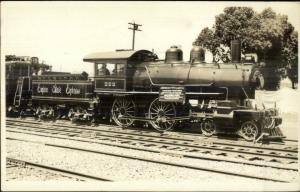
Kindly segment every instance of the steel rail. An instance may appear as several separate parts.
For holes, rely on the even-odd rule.
[[[164,132],[164,133],[153,130],[149,131],[145,130],[140,130],[139,128],[129,127],[131,128],[123,129],[122,127],[122,133],[126,130],[126,134],[130,134],[135,135],[151,133],[154,134],[154,133],[159,134],[157,133],[161,134],[156,136],[150,135],[148,135],[149,137],[166,138],[166,137],[160,135],[171,133],[169,132]],[[109,132],[109,130],[103,130],[103,128],[98,127],[101,126],[107,128],[112,128],[116,129],[121,128],[121,127],[109,124],[99,123],[97,123],[97,126],[90,126],[84,125],[82,126],[86,128],[84,129],[94,130],[98,130]],[[193,136],[201,137],[202,138],[206,140],[210,140],[215,139],[221,140],[216,136],[206,137],[201,134],[193,132],[188,131],[186,132],[178,132],[182,138],[182,135]],[[42,122],[39,122],[26,119],[26,121],[11,118],[7,118],[7,121],[19,122],[37,124],[42,124]],[[230,145],[234,145],[243,147],[246,146],[242,144],[232,143],[233,141],[229,141],[225,140],[227,141],[217,141],[219,142],[211,141],[215,144]],[[66,126],[64,122],[57,122],[57,120],[54,124],[54,122],[51,123],[55,126],[55,124],[59,125],[65,127],[76,127],[76,124],[71,125],[67,125]],[[172,137],[173,139],[189,141],[198,141],[199,139],[194,140],[196,139],[178,138]],[[237,138],[237,140],[233,140],[236,141],[241,141],[246,144],[250,143],[242,138]],[[268,144],[283,145],[285,144],[281,142],[268,142]],[[283,139],[286,141],[297,142],[299,141],[295,140]],[[274,148],[264,147],[266,146],[261,146],[258,148],[272,149]],[[246,147],[253,148],[257,148],[257,146],[246,145],[248,146]],[[260,141],[256,143],[260,145],[264,143]],[[135,132],[139,131],[138,132],[140,133],[133,133]],[[66,120],[65,121],[69,122],[70,121]],[[277,148],[276,150],[281,150]],[[286,149],[282,149],[285,151],[286,151]],[[60,120],[60,121],[64,121],[65,120]],[[118,131],[113,131],[116,132]],[[298,150],[293,150],[296,151]]]
[[[267,167],[278,169],[288,170],[295,171],[299,171],[297,170],[299,169],[290,167],[277,165],[269,165],[264,163],[250,162],[245,160],[227,159],[229,158],[219,157],[205,157],[201,155],[197,155],[187,154],[187,152],[175,152],[163,151],[159,149],[148,149],[150,148],[144,146],[142,147],[138,147],[128,144],[128,143],[125,138],[123,141],[118,141],[123,144],[113,143],[101,142],[101,140],[95,141],[95,139],[89,139],[85,138],[81,139],[70,138],[69,136],[65,136],[65,135],[61,136],[43,135],[46,134],[52,134],[50,133],[43,133],[43,134],[23,132],[11,130],[6,130],[9,132],[25,134],[54,138],[59,139],[67,139],[69,140],[83,142],[100,144],[108,146],[117,147],[142,151],[157,153],[161,153],[171,155],[179,156],[187,158],[199,159],[204,160],[220,161],[238,164],[242,164],[254,166]],[[15,138],[7,137],[7,139],[13,140],[26,141],[23,139],[19,139]]]
[[[243,147],[257,149],[261,150],[262,149],[279,151],[296,153],[298,150],[297,148],[293,150],[294,149],[288,149],[288,147],[280,148],[275,148],[263,146],[260,146],[246,145],[228,142],[212,141],[207,141],[212,144],[223,145],[234,146],[239,147]],[[126,129],[126,133],[123,129],[121,131],[115,130],[103,130],[102,128],[96,127],[98,128],[93,128],[89,126],[81,126],[81,127],[73,125],[66,125],[58,123],[54,123],[50,126],[63,127],[70,128],[87,130],[98,131],[106,132],[117,133],[132,135],[141,136],[141,135],[141,134],[145,134],[141,131],[138,131],[141,133],[129,133]],[[170,137],[154,135],[142,135],[143,136],[148,137],[177,140],[181,141],[194,142],[199,142],[199,139],[195,140],[196,139],[190,139],[182,138]],[[13,121],[13,123],[18,122],[23,123],[42,124],[41,122],[29,121],[15,120],[17,121]],[[115,126],[103,124],[105,126],[109,128],[116,128]],[[205,137],[203,137],[207,140],[209,138]]]
[[[288,156],[276,155],[275,149],[269,150],[270,154],[263,153],[262,149],[258,148],[261,152],[253,152],[245,150],[232,149],[224,148],[220,148],[212,147],[216,145],[206,146],[209,144],[205,144],[201,146],[197,143],[196,144],[184,142],[185,143],[178,143],[163,141],[160,140],[156,141],[147,140],[144,135],[144,138],[140,138],[143,137],[139,135],[139,138],[134,138],[122,137],[119,133],[114,135],[110,134],[103,134],[102,132],[98,133],[98,136],[114,138],[123,139],[127,139],[131,140],[147,142],[154,143],[167,144],[171,144],[175,146],[186,147],[191,147],[197,149],[206,149],[225,152],[237,153],[242,154],[257,155],[262,156],[279,158],[284,159],[289,159],[296,160],[299,158],[296,156]],[[31,126],[31,128],[36,129],[41,129],[54,130],[58,131],[54,128],[48,128],[50,127],[44,128]],[[74,133],[74,131],[67,130],[57,130],[59,131]],[[172,139],[166,138],[170,141]],[[244,148],[248,148],[246,147],[244,146]]]
[[[234,176],[247,178],[254,179],[262,180],[279,182],[286,183],[291,182],[289,181],[284,179],[280,179],[269,177],[258,176],[253,174],[250,174],[240,173],[236,171],[225,171],[221,169],[211,168],[204,167],[204,166],[184,164],[166,161],[167,160],[159,160],[151,158],[142,157],[134,156],[136,155],[121,154],[113,152],[108,152],[104,151],[87,149],[74,147],[70,146],[66,146],[55,144],[54,144],[43,142],[44,146],[48,146],[60,148],[73,150],[91,153],[99,154],[117,157],[135,160],[166,165],[178,167],[191,169],[204,171],[217,173],[221,174]]]
[[[104,178],[99,177],[97,176],[89,175],[82,173],[72,171],[55,167],[40,164],[18,159],[7,157],[6,158],[6,162],[19,165],[20,164],[25,167],[29,166],[31,167],[35,167],[47,170],[56,172],[60,174],[67,175],[73,177],[86,179],[90,180],[105,181],[112,181],[112,180]]]

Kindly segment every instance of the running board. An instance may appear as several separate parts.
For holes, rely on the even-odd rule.
[[[156,121],[157,119],[142,117],[132,116],[119,116],[118,119],[127,119],[139,121],[145,121],[147,122],[152,121]],[[189,116],[183,116],[181,117],[167,118],[167,120],[175,121],[188,120],[189,120],[193,117]]]

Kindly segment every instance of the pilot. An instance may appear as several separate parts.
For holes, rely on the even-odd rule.
[[[98,69],[98,74],[101,75],[110,75],[110,73],[108,69],[106,68],[106,64],[102,64],[102,67]]]

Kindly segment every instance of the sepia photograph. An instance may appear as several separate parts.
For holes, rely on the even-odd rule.
[[[300,191],[300,186],[298,142],[300,131],[299,123],[300,95],[298,85],[298,33],[300,29],[300,2],[192,1],[2,1],[0,5],[1,13],[1,185],[1,191]]]

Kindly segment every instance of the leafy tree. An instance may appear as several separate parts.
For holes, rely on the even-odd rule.
[[[252,8],[246,7],[229,7],[224,9],[224,13],[220,14],[221,15],[216,16],[215,27],[216,36],[217,36],[221,39],[221,43],[226,46],[230,47],[231,40],[236,39],[241,40],[242,44],[243,53],[248,46],[248,41],[250,34],[251,36],[252,18],[254,17],[255,13]]]
[[[298,34],[295,30],[289,37],[287,40],[287,41],[284,46],[283,53],[285,60],[286,61],[288,65],[287,68],[287,74],[289,78],[292,82],[292,87],[295,88],[295,84],[298,84]]]
[[[255,34],[254,38],[258,40],[256,46],[258,47],[257,51],[259,55],[262,59],[266,61],[271,61],[268,63],[273,63],[272,67],[282,67],[282,63],[284,59],[282,53],[284,45],[294,29],[292,25],[286,20],[288,20],[287,16],[279,15],[269,8],[262,11],[262,13],[258,15],[260,22],[261,23],[256,34]]]
[[[288,21],[288,16],[278,14],[270,8],[265,9],[260,13],[255,12],[251,7],[226,7],[224,12],[216,16],[215,24],[212,29],[206,28],[203,29],[194,43],[202,45],[206,48],[211,51],[214,57],[219,54],[229,54],[218,50],[224,50],[224,47],[230,48],[231,40],[237,39],[241,41],[242,45],[241,46],[243,54],[256,52],[260,60],[266,62],[268,68],[274,72],[268,71],[266,73],[269,77],[274,79],[274,73],[280,67],[292,66],[297,66],[298,64],[296,59],[297,55],[297,51],[296,51],[298,44],[297,38],[297,33],[295,33],[294,28]],[[292,68],[295,72],[295,67]]]
[[[193,45],[202,46],[207,49],[210,50],[213,56],[213,62],[215,62],[217,52],[221,42],[219,37],[218,37],[214,31],[214,29],[212,30],[207,27],[203,29],[199,35],[196,40],[193,44]]]

